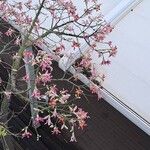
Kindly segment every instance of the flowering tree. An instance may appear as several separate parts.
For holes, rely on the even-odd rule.
[[[103,65],[110,64],[110,57],[115,56],[116,52],[116,47],[112,45],[112,42],[107,42],[104,40],[106,35],[111,32],[112,28],[105,21],[101,13],[101,4],[98,3],[98,0],[81,0],[81,4],[77,4],[76,1],[68,0],[40,0],[37,2],[30,0],[24,2],[16,0],[13,2],[9,0],[7,1],[0,1],[1,23],[7,22],[15,24],[21,30],[19,32],[11,26],[6,29],[6,31],[2,29],[0,33],[0,40],[1,44],[0,55],[0,64],[7,66],[9,77],[7,83],[0,78],[0,91],[2,96],[1,105],[0,136],[7,139],[8,135],[21,136],[24,138],[28,138],[33,135],[28,131],[28,127],[32,124],[36,131],[40,124],[50,126],[52,134],[60,134],[64,130],[69,130],[71,137],[70,141],[76,141],[74,130],[75,128],[79,128],[83,129],[87,125],[85,121],[89,118],[88,113],[76,105],[76,100],[81,99],[84,94],[82,88],[73,82],[73,79],[76,80],[77,76],[73,76],[67,79],[63,77],[59,79],[55,79],[55,76],[52,75],[53,69],[52,64],[55,58],[60,59],[64,56],[70,56],[70,54],[77,51],[81,52],[81,57],[73,65],[77,73],[89,73],[88,78],[93,81],[99,76],[104,81],[104,75],[99,75],[96,71],[92,64],[91,52],[97,52],[100,58],[99,65]],[[29,124],[18,133],[9,132],[8,123],[12,116],[5,115],[12,110],[9,109],[10,102],[12,95],[30,105],[31,113],[31,118]],[[55,81],[65,81],[71,83],[74,87],[74,92],[64,89],[60,89]],[[82,54],[82,50],[85,44],[88,45],[89,49],[86,54]],[[11,54],[11,61],[3,61],[3,55],[6,57]],[[90,90],[94,93],[97,93],[97,89],[92,84]],[[10,52],[9,47],[13,45],[18,48]],[[48,51],[44,51],[40,48],[42,44],[46,47]],[[8,37],[10,41],[4,41],[4,37]],[[20,74],[20,70],[24,70],[24,74]],[[17,85],[22,83],[22,89]],[[39,135],[37,131],[37,136],[39,139]]]

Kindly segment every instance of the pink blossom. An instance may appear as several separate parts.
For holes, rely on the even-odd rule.
[[[37,115],[33,122],[35,126],[36,125],[37,125],[41,123],[42,122],[44,122],[44,118],[40,117],[38,113]]]
[[[59,90],[55,87],[57,86],[55,85],[51,86],[50,88],[46,93],[50,98],[51,96],[51,100],[52,99],[58,96],[57,91]]]
[[[57,46],[54,50],[55,53],[57,54],[61,54],[64,49],[65,51],[65,46],[62,44],[59,45],[61,46]]]
[[[76,89],[75,94],[76,99],[77,98],[81,98],[81,96],[83,93],[83,92],[80,88],[80,87]]]
[[[52,71],[53,68],[51,67],[52,61],[53,60],[51,56],[49,55],[44,51],[39,50],[37,55],[34,61],[36,61],[32,64],[39,64],[39,65],[42,69],[42,71],[47,71],[45,70],[50,69]]]
[[[51,73],[48,73],[48,69],[44,74],[41,74],[39,78],[40,78],[40,81],[44,83],[44,84],[51,81],[52,78]]]
[[[25,4],[26,7],[30,9],[32,5],[32,0],[28,0]]]
[[[77,118],[83,120],[89,117],[87,114],[88,114],[88,113],[84,111],[83,111],[80,107],[76,113],[75,111],[75,116],[76,114]]]
[[[86,69],[90,67],[91,65],[91,58],[87,57],[86,57],[82,58],[82,59],[80,63],[81,66],[86,68]]]
[[[70,94],[65,94],[67,95],[63,95],[59,100],[60,103],[63,104],[67,103],[67,101],[70,96]]]
[[[51,56],[45,54],[43,57],[41,62],[40,63],[40,67],[42,68],[42,72],[43,71],[49,68],[50,69],[52,70],[51,63],[52,65],[52,60]]]
[[[58,3],[59,5],[63,5],[67,11],[70,16],[74,17],[76,14],[77,16],[76,11],[76,7],[74,6],[72,1],[70,0],[59,0]]]
[[[95,6],[95,10],[98,11],[100,10],[101,4],[98,4]]]
[[[8,36],[12,36],[12,35],[15,31],[11,28],[10,28],[7,30],[8,31],[4,33]]]
[[[32,18],[31,18],[28,16],[26,16],[24,20],[25,24],[30,25],[32,22]]]
[[[62,132],[58,129],[59,128],[55,126],[53,129],[52,134],[56,134],[56,135],[61,133]]]
[[[30,80],[29,75],[30,74],[26,74],[22,79],[26,82],[28,82]]]
[[[16,9],[17,8],[21,11],[23,7],[22,4],[22,2],[18,2],[16,5]]]
[[[80,120],[78,121],[79,123],[79,128],[80,128],[82,129],[88,125],[86,123],[85,120]]]
[[[47,124],[49,126],[53,124],[51,120],[51,116],[49,115],[48,115],[42,119],[46,120],[45,124]]]
[[[88,113],[84,111],[81,108],[78,108],[78,110],[77,109],[73,110],[73,112],[76,116],[78,120],[79,126],[80,128],[83,129],[85,126],[87,126],[86,122],[85,122],[85,119],[89,118],[89,116],[87,115]],[[76,111],[77,110],[77,111]]]
[[[27,58],[32,58],[33,56],[33,55],[32,51],[25,50],[23,53],[23,56]]]
[[[80,46],[81,45],[77,42],[73,41],[72,44],[72,46],[75,50],[75,48],[79,48]]]
[[[92,78],[96,78],[98,75],[98,74],[95,67],[94,66],[91,72],[92,76]]]
[[[79,20],[79,15],[77,14],[73,14],[72,17],[73,17],[75,21]]]
[[[90,87],[91,92],[93,93],[97,93],[98,91],[98,87],[95,85],[91,84]]]
[[[67,93],[66,94],[66,89],[65,91],[61,91],[61,98],[60,96],[59,101],[61,104],[65,104],[71,95]]]
[[[111,30],[113,29],[109,24],[105,26],[102,30],[102,32],[105,34],[107,34],[113,31]]]
[[[109,57],[113,56],[114,57],[116,55],[117,51],[117,47],[112,45],[112,44],[111,40],[108,44],[109,44],[111,50],[109,54]]]
[[[88,9],[86,9],[84,10],[86,15],[90,15],[92,12],[92,10]]]
[[[55,107],[57,104],[58,99],[52,98],[48,101],[50,102],[48,103],[50,107],[55,108]]]
[[[100,42],[104,40],[105,36],[106,35],[102,32],[95,34],[95,40],[96,42]]]
[[[66,29],[67,30],[71,32],[72,31],[74,31],[74,28],[73,27],[68,25]]]
[[[55,108],[52,114],[52,117],[57,117],[58,115],[56,108]]]
[[[34,92],[33,90],[32,97],[33,97],[37,99],[40,99],[41,95],[39,90],[35,87]]]
[[[113,47],[111,47],[110,57],[111,56],[115,56],[117,52],[117,47],[115,46]]]
[[[63,125],[65,122],[65,117],[63,115],[57,114],[57,116],[59,120],[58,122],[62,123]]]
[[[14,43],[14,44],[19,45],[20,45],[21,41],[21,40],[18,36],[17,38]]]
[[[22,133],[22,138],[26,138],[24,137],[29,138],[33,135],[28,131],[28,128],[26,128],[22,131],[24,131],[24,133]]]
[[[111,32],[113,28],[109,25],[104,26],[102,29],[101,28],[99,32],[95,34],[95,40],[98,42],[102,42],[106,36],[107,34]]]

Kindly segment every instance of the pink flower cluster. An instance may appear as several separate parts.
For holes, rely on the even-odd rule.
[[[52,59],[53,60],[50,54],[48,54],[44,51],[39,50],[34,60],[33,61],[33,65],[39,65],[42,70],[43,71],[47,71],[49,69],[51,71],[54,69],[51,67],[52,63]]]
[[[22,41],[20,37],[15,37],[14,44],[20,47],[25,43],[24,47],[31,45],[37,47],[43,44],[52,49],[56,56],[60,57],[68,54],[66,47],[70,47],[74,51],[80,50],[82,44],[88,44],[90,48],[90,52],[96,51],[101,59],[100,60],[100,65],[106,65],[110,64],[110,57],[114,57],[117,52],[117,47],[113,46],[112,42],[105,42],[104,40],[107,34],[109,34],[113,28],[104,21],[100,12],[100,5],[97,0],[82,0],[83,8],[83,13],[79,13],[75,5],[73,0],[45,0],[39,15],[35,21],[33,21],[33,17],[29,16],[31,11],[37,13],[40,6],[34,5],[32,0],[29,0],[24,2],[18,2],[10,3],[6,1],[0,1],[0,12],[4,12],[2,18],[5,22],[10,19],[20,26],[28,33],[27,40],[26,39]],[[53,60],[51,55],[44,51],[38,50],[34,53],[25,49],[22,56],[15,55],[13,60],[17,62],[18,58],[22,58],[26,64],[30,63],[34,67],[34,71],[36,75],[34,89],[32,92],[32,98],[37,102],[39,107],[34,109],[37,115],[33,118],[33,124],[36,125],[42,124],[47,125],[50,127],[52,134],[60,134],[64,130],[69,130],[71,137],[70,142],[76,141],[75,132],[75,128],[79,128],[82,129],[87,126],[86,122],[89,117],[87,112],[75,105],[74,101],[82,98],[83,92],[79,86],[74,90],[70,91],[63,89],[59,89],[52,81],[58,80],[53,78],[52,74],[53,68],[52,64]],[[81,57],[79,61],[74,66],[78,73],[84,72],[91,81],[98,77],[100,77],[103,81],[106,76],[97,74],[96,69],[93,68],[92,59],[89,51],[87,54]],[[28,130],[28,126],[23,130],[22,137],[28,138],[33,135]],[[9,28],[4,34],[9,37],[13,37],[15,34],[15,29]],[[91,92],[98,94],[99,87],[91,83],[90,88]],[[21,79],[29,83],[30,79],[29,73],[27,74]],[[97,43],[108,45],[106,48],[98,49]],[[4,94],[9,98],[13,92],[4,90]],[[49,25],[48,28],[44,28],[42,24],[48,20]],[[29,39],[34,35],[36,39],[32,43]],[[46,42],[47,38],[50,42],[48,45]],[[25,91],[27,96],[29,91]],[[71,79],[66,79],[70,82]],[[62,78],[58,81],[64,80]]]
[[[42,82],[45,86],[46,83],[51,82],[52,77],[51,73],[48,72],[48,69],[46,72],[41,74],[42,73],[39,73],[38,80],[38,82]]]
[[[105,24],[107,25],[103,25],[105,26],[100,29],[99,28],[99,32],[95,34],[95,41],[97,42],[101,42],[105,39],[106,35],[110,33],[111,32],[113,28],[109,25]]]
[[[31,132],[28,131],[28,127],[27,127],[21,131],[24,132],[22,134],[22,138],[30,138],[32,136]]]
[[[74,123],[78,122],[79,126],[79,128],[83,129],[86,125],[87,127],[86,120],[88,118],[90,117],[87,115],[88,113],[84,111],[80,108],[79,109],[76,105],[74,108],[69,107],[71,112],[77,117],[77,121]]]
[[[37,125],[42,124],[47,125],[50,127],[52,134],[56,134],[56,135],[61,133],[61,130],[69,130],[69,128],[71,133],[71,137],[70,141],[75,143],[76,139],[74,131],[74,128],[77,127],[82,129],[87,126],[86,120],[89,118],[88,113],[82,110],[84,109],[80,108],[79,108],[73,104],[70,103],[70,99],[71,95],[67,90],[57,90],[59,89],[55,86],[57,85],[47,85],[47,91],[43,94],[45,95],[49,98],[47,106],[44,107],[39,109],[35,108],[36,112],[37,110],[37,115],[34,119],[33,121],[34,125]],[[38,100],[41,100],[42,98],[42,92],[36,87],[33,92],[32,95],[32,96]],[[79,87],[76,91],[76,98],[78,98],[83,92]],[[26,131],[23,135],[23,137],[28,137],[31,135]],[[47,114],[46,116],[43,114]],[[56,123],[57,121],[57,125]]]
[[[53,60],[50,55],[43,51],[39,50],[35,58],[32,59],[32,65],[40,68],[40,69],[37,75],[36,79],[36,83],[40,83],[39,84],[41,83],[45,85],[48,83],[50,83],[52,78],[52,74],[51,73],[53,69],[51,65],[52,65],[52,60]],[[25,53],[25,55],[29,57],[33,55],[31,55],[29,54],[31,53]]]
[[[36,86],[34,90],[33,89],[32,97],[33,97],[40,100],[41,98],[41,93],[37,88]]]
[[[68,13],[70,17],[74,17],[72,18],[77,21],[79,18],[78,13],[77,15],[76,7],[74,6],[72,1],[70,0],[58,0],[59,4],[59,5],[63,5],[63,7],[67,10],[67,14]]]
[[[5,32],[6,35],[11,37],[12,35],[15,31],[11,28],[10,28],[6,31],[8,32]]]

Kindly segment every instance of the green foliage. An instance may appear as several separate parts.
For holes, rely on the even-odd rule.
[[[7,133],[6,129],[2,126],[0,124],[0,138],[3,137],[4,137],[8,134]]]

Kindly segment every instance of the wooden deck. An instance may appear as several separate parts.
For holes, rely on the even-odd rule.
[[[85,110],[87,110],[91,118],[88,121],[88,127],[82,131],[77,133],[77,137],[78,143],[72,143],[66,142],[69,140],[65,134],[60,136],[52,136],[48,128],[46,127],[40,127],[39,131],[42,136],[41,140],[36,142],[36,137],[34,132],[31,127],[31,131],[33,131],[33,137],[30,139],[15,139],[16,150],[22,149],[25,150],[150,150],[150,137],[126,118],[120,113],[116,110],[104,100],[97,101],[97,95],[90,95],[86,97],[88,97],[88,101],[84,99],[78,101],[78,104],[83,106]],[[29,117],[28,110],[18,117],[14,118],[11,122],[11,126],[16,130],[21,129],[26,124]],[[55,77],[60,77],[63,75],[63,71],[58,68],[57,63],[54,63],[54,69],[55,67],[54,73]],[[60,88],[64,87],[65,88],[71,88],[71,85],[64,83],[57,83]],[[2,72],[2,68],[0,68],[0,73],[1,78],[5,77]],[[18,109],[22,107],[16,103],[15,105]],[[82,84],[80,81],[78,84]],[[86,94],[90,94],[87,91]]]

